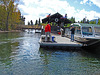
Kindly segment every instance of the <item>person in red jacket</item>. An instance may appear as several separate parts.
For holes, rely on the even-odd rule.
[[[51,31],[51,27],[49,23],[45,26],[45,32],[46,38],[45,36],[45,41],[47,41],[47,37],[49,34],[50,40],[51,42],[51,33],[50,35]]]

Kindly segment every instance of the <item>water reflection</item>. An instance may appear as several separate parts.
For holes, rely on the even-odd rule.
[[[15,32],[11,33],[6,33],[8,32],[4,33],[0,33],[0,41],[2,41],[6,40],[6,41],[14,38],[18,38],[20,35],[19,33],[13,33]]]
[[[11,60],[12,62],[12,57],[13,55],[17,55],[16,52],[16,47],[17,47],[19,43],[17,42],[13,43],[9,42],[8,43],[0,44],[0,60],[1,64],[7,65],[6,66],[11,64],[12,63]]]
[[[40,49],[41,55],[40,55],[45,66],[44,67],[44,71],[43,73],[44,75],[47,74],[53,75],[52,74],[64,75],[68,74],[66,75],[74,75],[72,74],[77,75],[94,75],[100,73],[99,70],[100,72],[100,59],[96,58],[93,54],[82,51],[71,52],[69,51],[65,51],[57,50],[59,51],[51,50],[46,50]]]
[[[8,43],[0,45],[0,61],[3,63],[5,63],[5,65],[10,65],[11,64],[9,56],[10,58],[11,54],[12,50],[11,52],[11,48],[10,44],[12,43]],[[6,45],[7,45],[7,46],[6,47]]]

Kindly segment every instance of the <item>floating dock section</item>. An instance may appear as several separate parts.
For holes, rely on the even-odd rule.
[[[83,45],[82,44],[75,41],[73,43],[69,38],[65,37],[61,37],[61,35],[53,34],[51,35],[55,37],[55,42],[43,42],[41,38],[40,39],[39,43],[41,48],[51,48],[56,49],[54,48],[59,49],[80,49]]]

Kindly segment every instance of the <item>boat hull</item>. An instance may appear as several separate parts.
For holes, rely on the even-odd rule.
[[[83,46],[82,49],[84,49],[86,51],[97,54],[100,54],[100,40],[98,40],[98,42],[93,43],[95,44],[90,44],[86,46]]]

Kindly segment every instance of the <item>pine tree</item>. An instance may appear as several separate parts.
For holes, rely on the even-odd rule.
[[[71,17],[70,21],[73,23],[75,23],[75,18]]]
[[[86,18],[83,18],[83,23],[86,23]]]
[[[30,25],[30,22],[28,22],[28,25]]]
[[[32,20],[30,21],[31,25],[33,25],[33,21]]]
[[[40,24],[40,17],[39,19],[39,26]]]
[[[36,19],[35,25],[39,24],[38,23],[38,21]]]
[[[87,18],[87,22],[89,25],[89,20]]]

